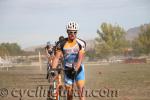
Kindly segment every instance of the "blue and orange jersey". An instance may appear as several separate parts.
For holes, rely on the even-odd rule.
[[[57,47],[57,50],[61,50],[63,54],[64,60],[64,66],[71,67],[72,67],[72,64],[76,63],[78,59],[78,56],[79,52],[85,53],[86,43],[86,42],[78,38],[74,39],[74,41],[69,41],[67,37],[66,39],[63,40],[65,41],[60,41],[62,42],[58,43],[56,47]]]

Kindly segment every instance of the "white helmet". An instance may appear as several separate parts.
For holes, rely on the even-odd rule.
[[[79,30],[79,27],[77,23],[73,21],[69,22],[66,26],[66,30],[77,30],[75,31]]]
[[[51,46],[51,44],[49,40],[47,43],[48,46]]]

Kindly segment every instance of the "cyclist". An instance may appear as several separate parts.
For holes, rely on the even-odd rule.
[[[59,41],[63,41],[65,39],[64,36],[60,36],[59,39]]]
[[[55,51],[54,54],[56,54],[57,48],[56,47],[59,43],[65,39],[64,36],[60,36],[59,39],[59,41],[55,42],[54,51]]]
[[[54,51],[50,42],[47,42],[47,44],[45,48],[46,55],[48,60],[47,67],[47,77],[46,77],[48,80],[48,72],[51,67],[52,61],[52,60],[54,57]]]
[[[78,38],[77,39],[78,28],[79,28],[77,23],[75,22],[69,22],[67,26],[66,25],[66,30],[68,35],[69,36],[62,41],[58,43],[56,47],[57,49],[56,54],[53,61],[52,66],[52,68],[56,68],[58,64],[59,59],[63,53],[64,63],[64,68],[67,69],[71,69],[65,71],[65,84],[67,91],[70,91],[67,94],[67,98],[68,100],[72,100],[73,96],[72,92],[73,90],[73,86],[75,82],[79,90],[79,92],[80,100],[84,100],[84,96],[81,95],[84,87],[85,82],[84,65],[82,63],[84,56],[86,44],[84,41]]]

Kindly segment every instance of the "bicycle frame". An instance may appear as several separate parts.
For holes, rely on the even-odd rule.
[[[62,91],[60,90],[63,86],[61,79],[62,80],[61,74],[62,73],[58,72],[58,74],[53,77],[53,80],[51,76],[49,80],[51,81],[49,81],[50,83],[50,90],[52,91],[48,91],[51,93],[48,94],[49,100],[63,100],[60,98],[62,98],[60,94],[62,94],[60,92]],[[54,71],[62,71],[64,69],[57,68],[59,69],[54,69]]]
[[[61,71],[64,71],[69,69],[63,69],[62,67],[59,68],[59,67],[55,69],[51,69],[51,71],[57,71],[58,74],[54,76],[53,79],[51,79],[51,81],[50,81],[50,88],[52,86],[53,88],[52,88],[52,94],[49,95],[52,96],[53,98],[52,100],[62,100],[62,96],[60,94],[61,94],[61,92],[64,92],[64,91],[60,91],[60,89],[61,87],[64,87],[61,80],[62,80],[62,77],[61,77]],[[63,100],[67,100],[67,96],[66,96],[67,94],[65,94],[65,99],[63,99]],[[75,76],[75,75],[73,80],[74,82]],[[72,89],[73,89],[73,84],[72,84]],[[51,82],[52,81],[52,83]],[[50,99],[51,100],[51,99]]]

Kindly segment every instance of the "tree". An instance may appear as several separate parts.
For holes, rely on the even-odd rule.
[[[97,31],[98,37],[96,39],[96,51],[97,55],[99,55],[101,57],[106,57],[114,55],[117,55],[123,53],[124,48],[128,46],[128,43],[125,38],[125,34],[126,34],[125,30],[118,25],[113,25],[105,23],[102,23],[102,24],[98,30]]]
[[[17,43],[1,43],[0,46],[0,56],[11,55],[11,56],[15,55],[19,55],[23,52],[22,51],[20,47]]]
[[[94,60],[96,56],[95,53],[95,49],[93,48],[86,51],[86,56],[89,57],[89,60]]]
[[[10,55],[9,54],[9,53],[6,47],[2,45],[0,45],[0,56]]]
[[[148,25],[143,25],[141,26],[141,30],[138,37],[133,41],[132,46],[133,46],[135,55],[138,56],[142,54],[146,54],[146,55],[150,54],[150,24],[146,24]]]

